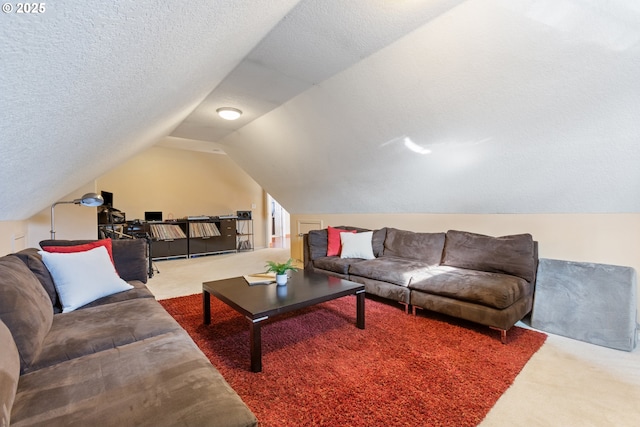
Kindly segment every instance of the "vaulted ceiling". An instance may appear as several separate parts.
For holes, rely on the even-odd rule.
[[[59,0],[38,14],[5,13],[0,18],[0,151],[0,220],[25,219],[154,144],[206,151],[224,151],[292,213],[323,213],[441,212],[452,213],[640,212],[640,4],[632,0],[351,0],[295,0],[197,1],[116,1],[85,5],[69,0]],[[241,119],[227,123],[214,114],[221,105],[242,109]]]

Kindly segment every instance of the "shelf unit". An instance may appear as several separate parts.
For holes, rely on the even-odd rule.
[[[152,259],[162,259],[188,257],[189,255],[188,222],[184,221],[170,221],[172,222],[154,223],[147,223],[148,228],[148,232],[151,237],[150,253]]]
[[[189,257],[226,252],[232,252],[236,250],[236,218],[224,218],[222,219],[196,220],[189,220]]]
[[[253,219],[237,218],[236,223],[236,230],[237,238],[236,245],[237,251],[252,251],[254,248],[254,242]]]
[[[146,238],[149,242],[149,251],[151,260],[157,260],[175,258],[188,258],[197,256],[238,251],[253,250],[253,224],[251,220],[244,219],[239,220],[235,217],[199,217],[195,219],[184,219],[175,221],[153,222],[134,222],[130,224],[98,224],[98,236],[118,238],[122,236],[137,238]]]

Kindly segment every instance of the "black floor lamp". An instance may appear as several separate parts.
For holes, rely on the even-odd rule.
[[[82,198],[71,201],[60,201],[55,203],[51,205],[51,229],[50,231],[52,240],[55,240],[54,210],[55,206],[59,204],[75,204],[83,206],[94,207],[101,206],[104,202],[102,196],[95,193],[88,193],[84,195],[83,194]]]

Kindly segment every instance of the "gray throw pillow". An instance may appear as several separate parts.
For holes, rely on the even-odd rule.
[[[42,344],[51,327],[53,319],[53,311],[50,298],[36,277],[18,257],[9,255],[0,258],[0,318],[6,325],[11,332],[20,356],[21,372],[30,365],[40,352]]]

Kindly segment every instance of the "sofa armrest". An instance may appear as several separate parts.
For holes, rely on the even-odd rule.
[[[308,234],[304,233],[302,237],[303,237],[303,268],[306,270],[312,269],[312,263],[309,252],[309,238]]]

